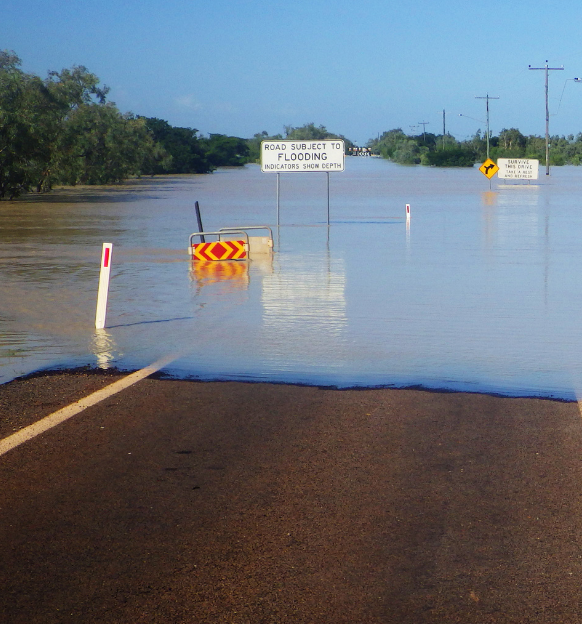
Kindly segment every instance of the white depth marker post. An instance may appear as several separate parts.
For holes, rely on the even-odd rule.
[[[410,220],[410,204],[406,204],[406,221],[409,222]]]
[[[95,325],[96,329],[103,329],[105,325],[107,304],[110,276],[112,249],[113,245],[110,243],[103,243],[99,284],[97,302],[96,316]]]

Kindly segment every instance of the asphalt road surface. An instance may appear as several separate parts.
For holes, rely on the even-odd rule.
[[[148,378],[100,402],[56,427],[0,456],[0,620],[3,624],[104,623],[399,623],[518,623],[579,624],[582,620],[582,426],[578,403],[393,389],[339,390],[269,384],[203,383]],[[5,438],[64,406],[120,378],[118,374],[78,373],[38,376],[0,386],[0,437]]]

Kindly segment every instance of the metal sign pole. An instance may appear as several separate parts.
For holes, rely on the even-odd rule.
[[[330,223],[330,176],[329,172],[326,172],[327,176],[327,224],[329,227]]]
[[[279,226],[280,222],[280,175],[277,171],[277,194],[276,192],[277,198],[277,226]]]

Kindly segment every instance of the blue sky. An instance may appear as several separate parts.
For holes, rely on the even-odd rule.
[[[418,122],[427,121],[426,131],[442,133],[442,112],[445,108],[447,130],[460,139],[469,138],[478,128],[485,129],[485,102],[475,96],[500,96],[489,104],[491,129],[496,135],[502,128],[517,127],[525,134],[545,134],[544,71],[530,71],[527,66],[542,67],[547,60],[552,68],[564,65],[564,71],[550,72],[550,130],[553,135],[582,133],[582,86],[571,79],[582,75],[582,2],[570,0],[550,4],[536,0],[475,1],[313,0],[115,0],[4,0],[0,25],[0,48],[14,50],[23,61],[22,69],[44,76],[47,72],[83,64],[111,88],[109,97],[121,111],[165,119],[173,125],[197,128],[202,134],[221,133],[247,137],[264,130],[271,134],[283,132],[285,125],[299,126],[313,121],[362,145],[385,130],[400,127],[406,132],[420,133]]]

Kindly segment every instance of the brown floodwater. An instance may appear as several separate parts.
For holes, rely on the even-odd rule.
[[[53,193],[0,204],[0,382],[43,368],[85,365],[134,369],[172,353],[176,358],[164,371],[183,378],[263,380],[343,386],[418,385],[436,388],[575,398],[582,381],[582,336],[578,317],[582,302],[581,210],[582,168],[559,167],[535,184],[490,182],[476,169],[440,169],[399,166],[379,159],[347,158],[346,172],[330,174],[330,227],[327,223],[327,182],[325,174],[282,174],[280,178],[280,227],[276,228],[276,175],[261,173],[259,166],[220,170],[211,175],[175,176],[136,180],[118,186],[57,189]],[[199,200],[205,230],[242,225],[271,225],[274,232],[275,253],[228,265],[193,263],[187,253],[189,235],[197,230],[194,201]],[[93,328],[102,242],[113,242],[112,272],[106,329]],[[405,203],[411,204],[411,222],[405,220]]]

